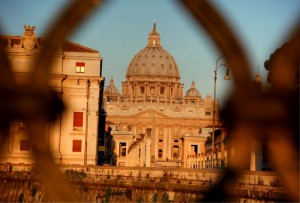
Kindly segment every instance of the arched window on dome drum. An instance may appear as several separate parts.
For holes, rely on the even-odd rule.
[[[140,94],[144,94],[145,90],[144,86],[141,86],[140,89]]]
[[[160,93],[162,96],[165,92],[165,87],[161,87],[160,89]]]
[[[150,92],[153,96],[155,93],[155,88],[153,87],[150,88]]]

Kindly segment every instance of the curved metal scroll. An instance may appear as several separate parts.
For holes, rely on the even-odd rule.
[[[53,160],[49,152],[49,146],[43,141],[46,140],[45,133],[49,121],[53,121],[63,108],[62,101],[58,98],[56,94],[49,86],[48,73],[52,57],[63,41],[91,11],[96,5],[101,7],[102,1],[94,0],[75,0],[67,7],[58,20],[52,27],[37,60],[34,65],[31,79],[29,85],[24,87],[19,87],[12,83],[13,80],[11,72],[11,67],[9,66],[8,59],[3,47],[0,47],[1,66],[0,71],[0,84],[1,104],[0,108],[1,114],[1,139],[0,146],[2,149],[7,134],[10,122],[15,119],[25,119],[29,130],[29,136],[32,143],[33,156],[36,162],[39,174],[48,191],[52,194],[56,201],[70,202],[71,201],[80,201],[79,195],[72,190],[70,185],[64,179],[55,165]]]
[[[201,26],[204,27],[229,63],[234,76],[234,91],[228,102],[225,112],[225,118],[226,122],[230,123],[231,128],[229,134],[235,144],[235,157],[223,179],[216,187],[205,196],[204,201],[224,201],[229,188],[233,181],[242,171],[247,161],[247,155],[250,151],[249,142],[253,139],[261,139],[265,137],[267,141],[267,146],[271,155],[270,159],[281,177],[282,181],[289,193],[291,200],[295,201],[299,200],[299,163],[298,150],[293,142],[299,135],[299,119],[295,122],[296,117],[291,111],[299,110],[299,79],[300,55],[300,26],[298,25],[290,40],[290,45],[285,48],[273,64],[273,88],[271,92],[266,93],[257,91],[251,87],[249,70],[250,68],[247,58],[237,38],[223,18],[212,6],[208,1],[204,0],[199,1],[191,0],[181,0],[180,2],[185,6],[196,19]],[[289,162],[285,159],[289,157]]]
[[[249,151],[248,143],[253,138],[257,138],[263,134],[267,139],[267,144],[272,155],[272,160],[282,178],[283,182],[290,193],[291,200],[299,201],[299,173],[298,162],[286,161],[286,156],[293,160],[299,160],[298,153],[292,142],[295,131],[286,121],[291,119],[287,99],[292,99],[295,91],[299,91],[299,82],[290,79],[293,74],[299,74],[300,38],[300,26],[298,26],[291,39],[292,43],[281,53],[273,67],[274,72],[273,76],[280,79],[274,80],[272,92],[266,93],[254,91],[251,86],[250,67],[247,57],[242,47],[224,19],[212,6],[207,0],[179,0],[196,19],[200,25],[204,27],[230,64],[234,77],[234,91],[228,103],[225,113],[225,117],[232,127],[230,134],[237,146],[236,151],[238,152],[223,180],[205,196],[205,201],[223,201],[226,196],[228,187],[237,176],[241,173],[245,160],[246,155]],[[49,121],[55,119],[56,115],[64,108],[61,101],[49,87],[48,73],[52,57],[60,44],[66,37],[93,8],[101,6],[103,1],[93,0],[76,0],[71,3],[51,29],[33,70],[30,84],[22,88],[14,85],[12,74],[7,55],[2,47],[0,47],[0,110],[1,114],[0,121],[0,148],[3,148],[10,123],[15,119],[25,119],[29,128],[30,136],[33,146],[33,152],[42,180],[50,193],[54,196],[57,201],[80,201],[80,199],[70,186],[61,176],[53,161],[49,152],[49,148],[44,142],[46,127]],[[27,102],[27,106],[20,102],[21,98]],[[284,74],[282,74],[282,67],[286,67]],[[295,61],[298,67],[294,72]],[[299,107],[299,96],[297,102]],[[294,84],[298,85],[296,89]]]

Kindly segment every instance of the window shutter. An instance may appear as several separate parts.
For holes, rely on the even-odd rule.
[[[83,126],[83,112],[74,112],[73,119],[73,127],[75,131],[76,129],[77,128],[82,128]]]
[[[73,140],[73,144],[72,151],[75,152],[81,152],[81,148],[82,142],[81,140]]]
[[[30,144],[29,140],[20,140],[20,151],[29,151],[30,149]]]
[[[85,66],[85,63],[83,62],[76,62],[76,66]]]

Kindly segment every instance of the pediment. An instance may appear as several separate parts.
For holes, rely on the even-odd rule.
[[[162,113],[152,109],[148,109],[144,111],[142,111],[132,116],[134,118],[168,118],[170,117]]]

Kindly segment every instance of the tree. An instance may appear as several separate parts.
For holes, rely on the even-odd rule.
[[[167,192],[164,192],[162,196],[161,201],[164,203],[169,203],[169,196]]]
[[[280,60],[288,55],[288,52],[293,52],[295,51],[293,47],[294,45],[292,41],[291,41],[284,43],[281,47],[277,48],[264,63],[264,65],[265,69],[269,72],[268,75],[267,81],[273,85],[274,81],[273,77],[274,73],[274,68],[276,64]],[[291,78],[289,78],[293,83],[295,86],[299,85],[299,72],[300,60],[300,56],[296,59],[294,59],[290,61],[291,63],[286,66],[287,65],[279,67],[282,70],[275,70],[278,71],[291,71],[293,74]]]
[[[154,193],[151,201],[154,203],[156,203],[158,201],[158,197],[157,193]]]

